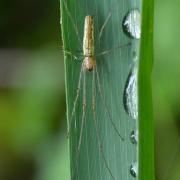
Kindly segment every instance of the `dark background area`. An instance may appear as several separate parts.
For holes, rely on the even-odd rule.
[[[14,1],[10,0],[0,1],[0,93],[0,179],[3,180],[46,180],[69,179],[68,151],[67,147],[66,130],[65,103],[64,79],[63,58],[61,50],[61,38],[59,18],[60,14],[59,9],[59,1],[36,0],[18,0]]]

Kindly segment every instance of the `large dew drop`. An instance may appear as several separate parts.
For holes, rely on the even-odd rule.
[[[134,163],[132,163],[130,167],[130,172],[133,177],[137,177],[138,173],[138,163],[136,162]]]
[[[130,72],[128,77],[126,83],[124,91],[124,95],[123,100],[125,110],[129,116],[133,119],[137,120],[138,118],[138,106],[137,89],[137,67],[134,67]]]
[[[141,36],[141,16],[139,10],[135,9],[133,10],[132,10],[128,13],[127,14],[124,19],[123,22],[123,24],[122,24],[124,32],[130,37],[135,39],[139,39]]]

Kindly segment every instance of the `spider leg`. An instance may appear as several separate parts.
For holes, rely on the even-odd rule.
[[[95,69],[93,72],[93,78],[92,93],[92,105],[93,115],[94,125],[95,127],[97,140],[99,148],[100,153],[105,165],[105,166],[113,180],[116,180],[109,166],[103,150],[103,146],[100,135],[97,121],[96,113],[95,98]]]
[[[118,130],[111,116],[108,106],[105,101],[105,98],[102,92],[102,89],[99,78],[99,74],[97,70],[97,67],[96,69],[97,80],[98,84],[97,82],[98,86],[98,88],[100,95],[105,107],[105,109],[107,113],[112,126],[113,126],[113,127],[115,131],[122,141],[126,140],[124,139],[126,138],[122,136]]]
[[[75,101],[74,102],[73,107],[69,120],[68,137],[69,135],[71,130],[72,122],[73,117],[75,114],[76,107],[80,92],[81,88],[81,83],[83,71],[83,64],[82,62],[81,69],[79,77],[78,85],[76,93]]]
[[[111,52],[119,49],[123,47],[130,46],[131,44],[132,43],[127,43],[123,45],[119,45],[113,48],[112,48],[105,50],[102,52],[94,56],[97,57],[111,53]]]
[[[82,49],[83,45],[82,47],[82,42],[80,38],[79,31],[77,27],[74,22],[73,18],[67,6],[67,1],[65,0],[63,0],[63,3],[66,10],[67,14],[70,19],[70,20],[73,25],[73,27],[77,36],[79,43]]]

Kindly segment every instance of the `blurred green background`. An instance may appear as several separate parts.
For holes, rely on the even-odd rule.
[[[69,179],[69,164],[66,134],[65,96],[64,85],[64,79],[63,58],[61,50],[61,40],[59,20],[59,1],[39,0],[2,0],[0,3],[0,180],[65,180]],[[179,9],[180,5],[180,1],[176,0],[172,1],[168,0],[155,0],[155,27],[154,48],[155,52],[154,59],[154,66],[152,79],[153,89],[153,98],[156,135],[156,180],[180,180],[180,122],[180,87],[179,83],[180,71],[179,72],[180,62],[179,50],[180,14]]]
[[[39,0],[5,0],[0,2],[0,180],[64,180],[69,179],[69,170],[68,147],[66,135],[66,124],[65,101],[63,55],[62,56],[61,46],[59,1]]]

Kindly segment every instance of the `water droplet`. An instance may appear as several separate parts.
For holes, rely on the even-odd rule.
[[[130,37],[132,38],[139,39],[141,35],[141,17],[140,13],[138,9],[133,9],[135,10],[130,10],[132,11],[128,12],[123,21],[123,29],[126,34]]]
[[[138,140],[138,131],[133,130],[131,133],[131,141],[133,144],[137,144]]]
[[[138,118],[138,106],[137,89],[137,67],[134,67],[130,72],[127,79],[124,91],[124,95],[123,100],[125,110],[131,118],[135,119],[136,121]]]
[[[132,54],[134,64],[136,64],[137,60],[138,62],[138,57],[136,51],[133,51]]]
[[[136,162],[134,163],[132,163],[130,167],[130,172],[133,177],[137,177],[138,171],[138,163]]]

